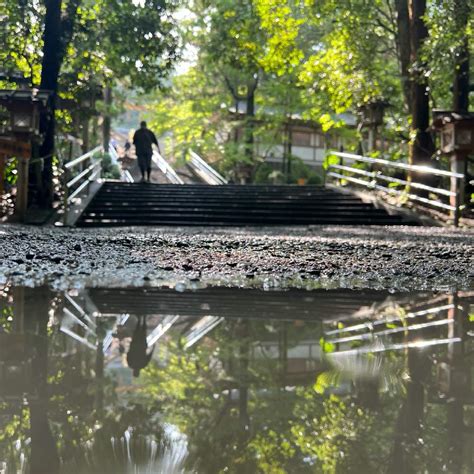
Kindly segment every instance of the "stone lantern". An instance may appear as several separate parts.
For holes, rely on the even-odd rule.
[[[469,154],[474,151],[474,114],[470,114],[470,117],[465,116],[456,118],[451,116],[448,120],[443,119],[439,128],[441,136],[441,151],[446,154],[459,153],[464,153]],[[456,116],[460,114],[452,114]]]
[[[360,113],[362,118],[362,122],[365,126],[369,126],[374,125],[379,126],[383,124],[383,121],[385,110],[389,105],[389,103],[383,100],[375,100],[377,101],[370,102],[363,105],[359,108]]]
[[[361,118],[361,123],[362,127],[367,127],[369,135],[368,138],[368,151],[375,151],[376,149],[377,132],[379,127],[383,125],[385,110],[390,105],[386,100],[378,99],[360,106],[358,111]]]
[[[433,127],[440,133],[441,141],[441,152],[450,156],[451,168],[452,172],[466,175],[467,156],[474,152],[474,113],[460,113],[449,111],[435,110],[433,113]],[[451,178],[451,189],[456,195],[451,197],[451,204],[457,208],[453,217],[454,225],[457,225],[459,220],[459,208],[464,202],[466,177],[464,179],[456,178]]]
[[[19,219],[23,220],[27,209],[28,177],[28,162],[31,157],[31,142],[40,140],[40,117],[43,112],[48,109],[51,97],[51,92],[37,89],[19,89],[17,90],[0,90],[0,135],[6,135],[5,139],[0,137],[0,193],[1,193],[4,179],[5,159],[13,157],[18,158],[18,171],[16,207],[15,212]]]
[[[9,121],[6,125],[4,133],[12,134],[20,138],[31,139],[32,137],[39,136],[40,119],[40,115],[45,108],[47,108],[51,94],[47,91],[35,89],[22,89],[18,90],[0,90],[0,105],[9,112]]]

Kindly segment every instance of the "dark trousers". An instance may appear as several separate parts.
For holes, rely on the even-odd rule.
[[[147,173],[150,174],[151,172],[151,164],[152,154],[139,154],[138,156],[137,154],[138,164],[141,172],[143,176]]]

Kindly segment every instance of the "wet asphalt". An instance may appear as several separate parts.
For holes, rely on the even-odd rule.
[[[474,289],[474,232],[430,227],[360,227],[330,226],[295,228],[255,228],[243,229],[221,228],[142,228],[74,229],[47,227],[26,227],[18,225],[2,225],[0,229],[0,282],[28,286],[48,284],[58,288],[89,286],[114,287],[139,286],[171,286],[177,289],[196,288],[207,285],[244,286],[268,289],[294,287],[311,289],[323,287],[364,288],[404,290],[427,289],[433,290],[460,289]]]

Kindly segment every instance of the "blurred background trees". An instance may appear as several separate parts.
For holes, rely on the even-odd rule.
[[[39,191],[40,204],[47,207],[51,205],[53,197],[53,164],[57,135],[70,133],[88,143],[91,135],[98,141],[96,113],[101,110],[104,124],[104,141],[110,140],[110,126],[107,127],[112,106],[112,89],[118,85],[133,90],[143,91],[159,87],[179,55],[178,39],[172,14],[177,6],[176,0],[47,0],[39,2],[26,0],[1,0],[0,5],[0,16],[2,20],[2,30],[0,34],[0,58],[1,70],[0,87],[7,88],[26,87],[46,89],[53,93],[52,110],[42,116],[40,130],[43,138],[37,154],[43,161],[40,172],[30,173],[38,178],[35,184]],[[96,101],[103,99],[105,106],[96,107]],[[59,131],[55,126],[59,119]]]
[[[170,158],[180,159],[189,147],[194,148],[234,181],[295,182],[321,172],[320,162],[316,168],[294,150],[307,139],[298,134],[298,127],[308,126],[322,133],[321,149],[341,147],[424,163],[437,160],[430,122],[433,107],[466,111],[469,107],[469,65],[472,54],[473,16],[469,0],[350,0],[294,1],[284,0],[248,0],[237,2],[225,0],[45,0],[40,2],[0,0],[0,58],[2,87],[30,86],[51,89],[59,98],[53,120],[43,117],[42,128],[44,140],[37,155],[47,157],[56,146],[54,135],[69,134],[81,139],[84,150],[99,140],[98,121],[104,122],[104,143],[110,141],[110,116],[119,113],[122,100],[132,97],[149,111],[145,115],[159,134],[166,137],[167,151]],[[367,137],[362,110],[380,103],[386,109],[383,124],[372,139]],[[46,158],[41,173],[43,202],[50,202],[53,158]],[[65,105],[68,101],[76,104],[75,111]],[[305,172],[296,177],[294,167]]]
[[[181,25],[185,44],[193,49],[194,56],[187,69],[172,80],[171,95],[166,91],[156,95],[151,117],[158,111],[154,125],[163,133],[173,133],[175,147],[192,146],[214,161],[227,176],[237,179],[239,165],[246,170],[240,173],[245,180],[262,179],[264,164],[276,143],[283,148],[281,166],[266,173],[265,180],[280,179],[294,182],[291,169],[293,140],[288,125],[297,118],[319,124],[324,134],[343,134],[345,146],[357,150],[364,138],[362,110],[372,104],[385,104],[386,112],[377,147],[366,146],[364,152],[382,151],[394,158],[402,157],[414,163],[437,161],[430,124],[432,108],[456,109],[455,101],[462,102],[460,110],[467,110],[469,97],[469,61],[472,54],[469,43],[473,25],[468,2],[455,0],[429,2],[417,0],[335,1],[331,0],[296,2],[284,0],[250,0],[236,3],[225,0],[187,2],[187,22]],[[191,120],[183,120],[178,124],[167,116],[181,116],[184,109],[198,112]],[[356,117],[357,125],[353,127],[349,116]],[[326,147],[334,147],[334,143],[327,139]]]

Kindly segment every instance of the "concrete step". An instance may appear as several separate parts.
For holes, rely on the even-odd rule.
[[[226,225],[235,226],[258,225],[398,225],[404,223],[402,217],[390,215],[383,209],[378,209],[354,196],[315,186],[293,186],[225,185],[221,186],[199,185],[162,185],[108,182],[104,185],[86,209],[77,224],[84,227],[101,226],[152,225],[200,225]]]

